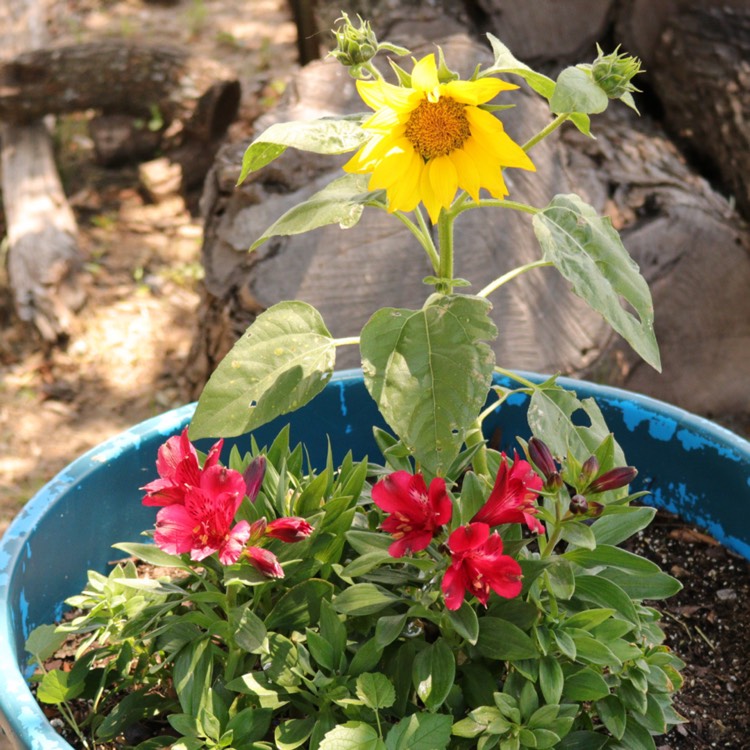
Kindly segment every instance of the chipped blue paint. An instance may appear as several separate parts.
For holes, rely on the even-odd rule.
[[[617,400],[612,403],[622,410],[626,426],[632,432],[642,423],[647,423],[650,436],[658,440],[668,441],[672,439],[677,429],[677,424],[674,419],[661,415],[656,415],[652,412],[628,401]]]
[[[344,382],[337,383],[339,391],[339,400],[341,415],[345,417],[348,412],[346,402],[346,388]]]
[[[194,405],[187,405],[133,427],[79,458],[44,487],[20,512],[0,542],[0,720],[14,747],[32,750],[70,750],[70,746],[55,733],[36,704],[25,681],[23,643],[30,629],[59,615],[65,598],[82,590],[87,567],[103,570],[114,554],[109,545],[117,541],[138,540],[140,531],[153,523],[154,509],[141,507],[138,487],[153,478],[156,449],[169,436],[178,433],[192,416]],[[627,456],[641,471],[636,489],[647,489],[651,493],[649,501],[702,525],[721,542],[750,560],[750,443],[708,421],[649,398],[598,385],[561,378],[559,384],[577,391],[580,398],[594,397]],[[320,436],[329,435],[336,461],[351,447],[356,458],[378,455],[371,432],[373,424],[383,425],[358,371],[338,372],[311,405],[254,433],[259,444],[269,444],[280,426],[291,421],[293,441],[305,441],[314,465],[323,465],[329,443]],[[524,394],[514,394],[486,421],[487,435],[502,427],[502,449],[516,448],[515,435],[528,437],[525,410],[528,399]],[[61,556],[60,539],[76,539]],[[527,378],[539,383],[548,376],[522,373]],[[510,381],[498,377],[497,383],[512,387]],[[237,441],[225,441],[226,452]]]

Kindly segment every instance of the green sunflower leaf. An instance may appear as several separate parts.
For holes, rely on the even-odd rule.
[[[545,259],[552,262],[572,286],[573,291],[604,317],[613,328],[628,341],[635,351],[657,370],[661,370],[660,357],[653,326],[654,314],[650,291],[636,264],[629,255],[608,217],[599,217],[593,208],[575,195],[556,195],[551,203],[533,217],[533,225]]]
[[[430,473],[444,475],[459,453],[468,431],[487,398],[494,364],[494,352],[485,342],[496,337],[497,331],[488,314],[491,307],[486,299],[465,295],[432,295],[421,310],[385,308],[375,313],[362,330],[360,345],[366,386],[390,427],[396,432],[418,462]]]
[[[220,363],[202,392],[189,429],[191,440],[206,437],[229,437],[243,434],[307,403],[324,388],[333,371],[335,356],[334,341],[317,310],[308,304],[300,301],[285,301],[273,306],[259,316]]]
[[[271,237],[301,234],[326,225],[337,224],[343,229],[351,228],[359,222],[365,205],[377,202],[382,191],[367,192],[368,175],[348,174],[333,181],[306,200],[296,205],[287,211],[264,232],[251,246],[248,250],[253,251]]]
[[[604,90],[597,85],[589,73],[577,67],[568,67],[561,72],[556,81],[554,92],[550,100],[550,108],[554,114],[579,113],[595,114],[603,112],[608,107],[609,99]]]
[[[522,77],[534,91],[548,99],[552,96],[555,89],[555,82],[546,76],[535,71],[525,64],[515,58],[509,49],[496,37],[488,33],[487,37],[491,44],[494,60],[491,66],[481,71],[480,76],[485,76],[501,74],[513,74]]]
[[[320,154],[339,154],[354,150],[364,143],[369,136],[361,127],[362,114],[341,118],[323,118],[311,121],[293,121],[273,124],[254,140],[246,150],[243,157],[241,173],[237,184],[241,184],[251,172],[256,171],[276,159],[289,147]]]

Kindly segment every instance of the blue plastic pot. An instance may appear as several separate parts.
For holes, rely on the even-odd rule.
[[[24,681],[28,671],[23,645],[29,632],[39,624],[52,622],[63,612],[63,599],[82,590],[89,568],[104,571],[116,554],[110,547],[116,542],[137,540],[141,531],[154,525],[155,509],[142,506],[140,487],[155,477],[156,451],[166,438],[179,432],[188,422],[195,408],[191,404],[147,421],[93,449],[67,467],[27,504],[4,535],[0,548],[0,723],[16,747],[38,750],[70,750],[46,720]],[[649,501],[702,526],[726,546],[750,559],[750,443],[706,420],[647,397],[579,381],[560,379],[559,383],[576,391],[580,397],[594,396],[630,462],[640,470],[635,489],[649,489]],[[258,444],[269,444],[280,426],[290,421],[293,441],[305,441],[314,462],[324,462],[328,436],[338,459],[351,448],[358,457],[379,455],[372,437],[372,425],[382,424],[374,403],[366,392],[359,370],[338,373],[320,396],[305,408],[255,432]],[[513,398],[485,423],[489,435],[501,431],[501,443],[505,449],[514,447],[516,435],[528,436],[525,398]]]

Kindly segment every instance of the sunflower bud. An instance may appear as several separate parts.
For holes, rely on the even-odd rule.
[[[347,67],[360,66],[372,59],[378,51],[378,42],[369,22],[364,21],[358,14],[359,28],[354,26],[346,13],[342,11],[342,17],[337,20],[338,25],[332,32],[336,41],[336,48],[329,53]]]
[[[569,508],[571,513],[575,515],[587,513],[589,506],[587,499],[583,495],[577,494],[571,498]]]
[[[588,491],[593,494],[618,489],[626,486],[634,480],[638,473],[635,467],[627,466],[613,469],[601,475],[589,485]]]
[[[604,55],[601,49],[597,44],[598,56],[592,66],[592,76],[597,85],[612,99],[618,99],[634,91],[640,91],[630,82],[635,75],[642,73],[640,59],[623,54],[618,54],[619,46],[612,54]]]

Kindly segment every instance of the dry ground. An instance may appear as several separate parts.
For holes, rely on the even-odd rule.
[[[66,349],[46,350],[13,313],[4,256],[0,258],[0,534],[27,499],[77,455],[128,426],[186,401],[187,395],[180,376],[193,334],[200,273],[201,220],[189,212],[180,198],[157,205],[149,204],[138,189],[136,166],[107,171],[93,164],[85,114],[59,121],[56,134],[61,175],[78,218],[89,300],[79,316],[78,327]],[[197,54],[216,58],[236,69],[243,86],[241,116],[233,131],[247,130],[251,119],[274,101],[296,61],[295,30],[285,0],[180,0],[166,4],[141,0],[49,0],[52,37],[56,43],[111,37],[186,45]],[[0,237],[5,233],[0,213]]]

